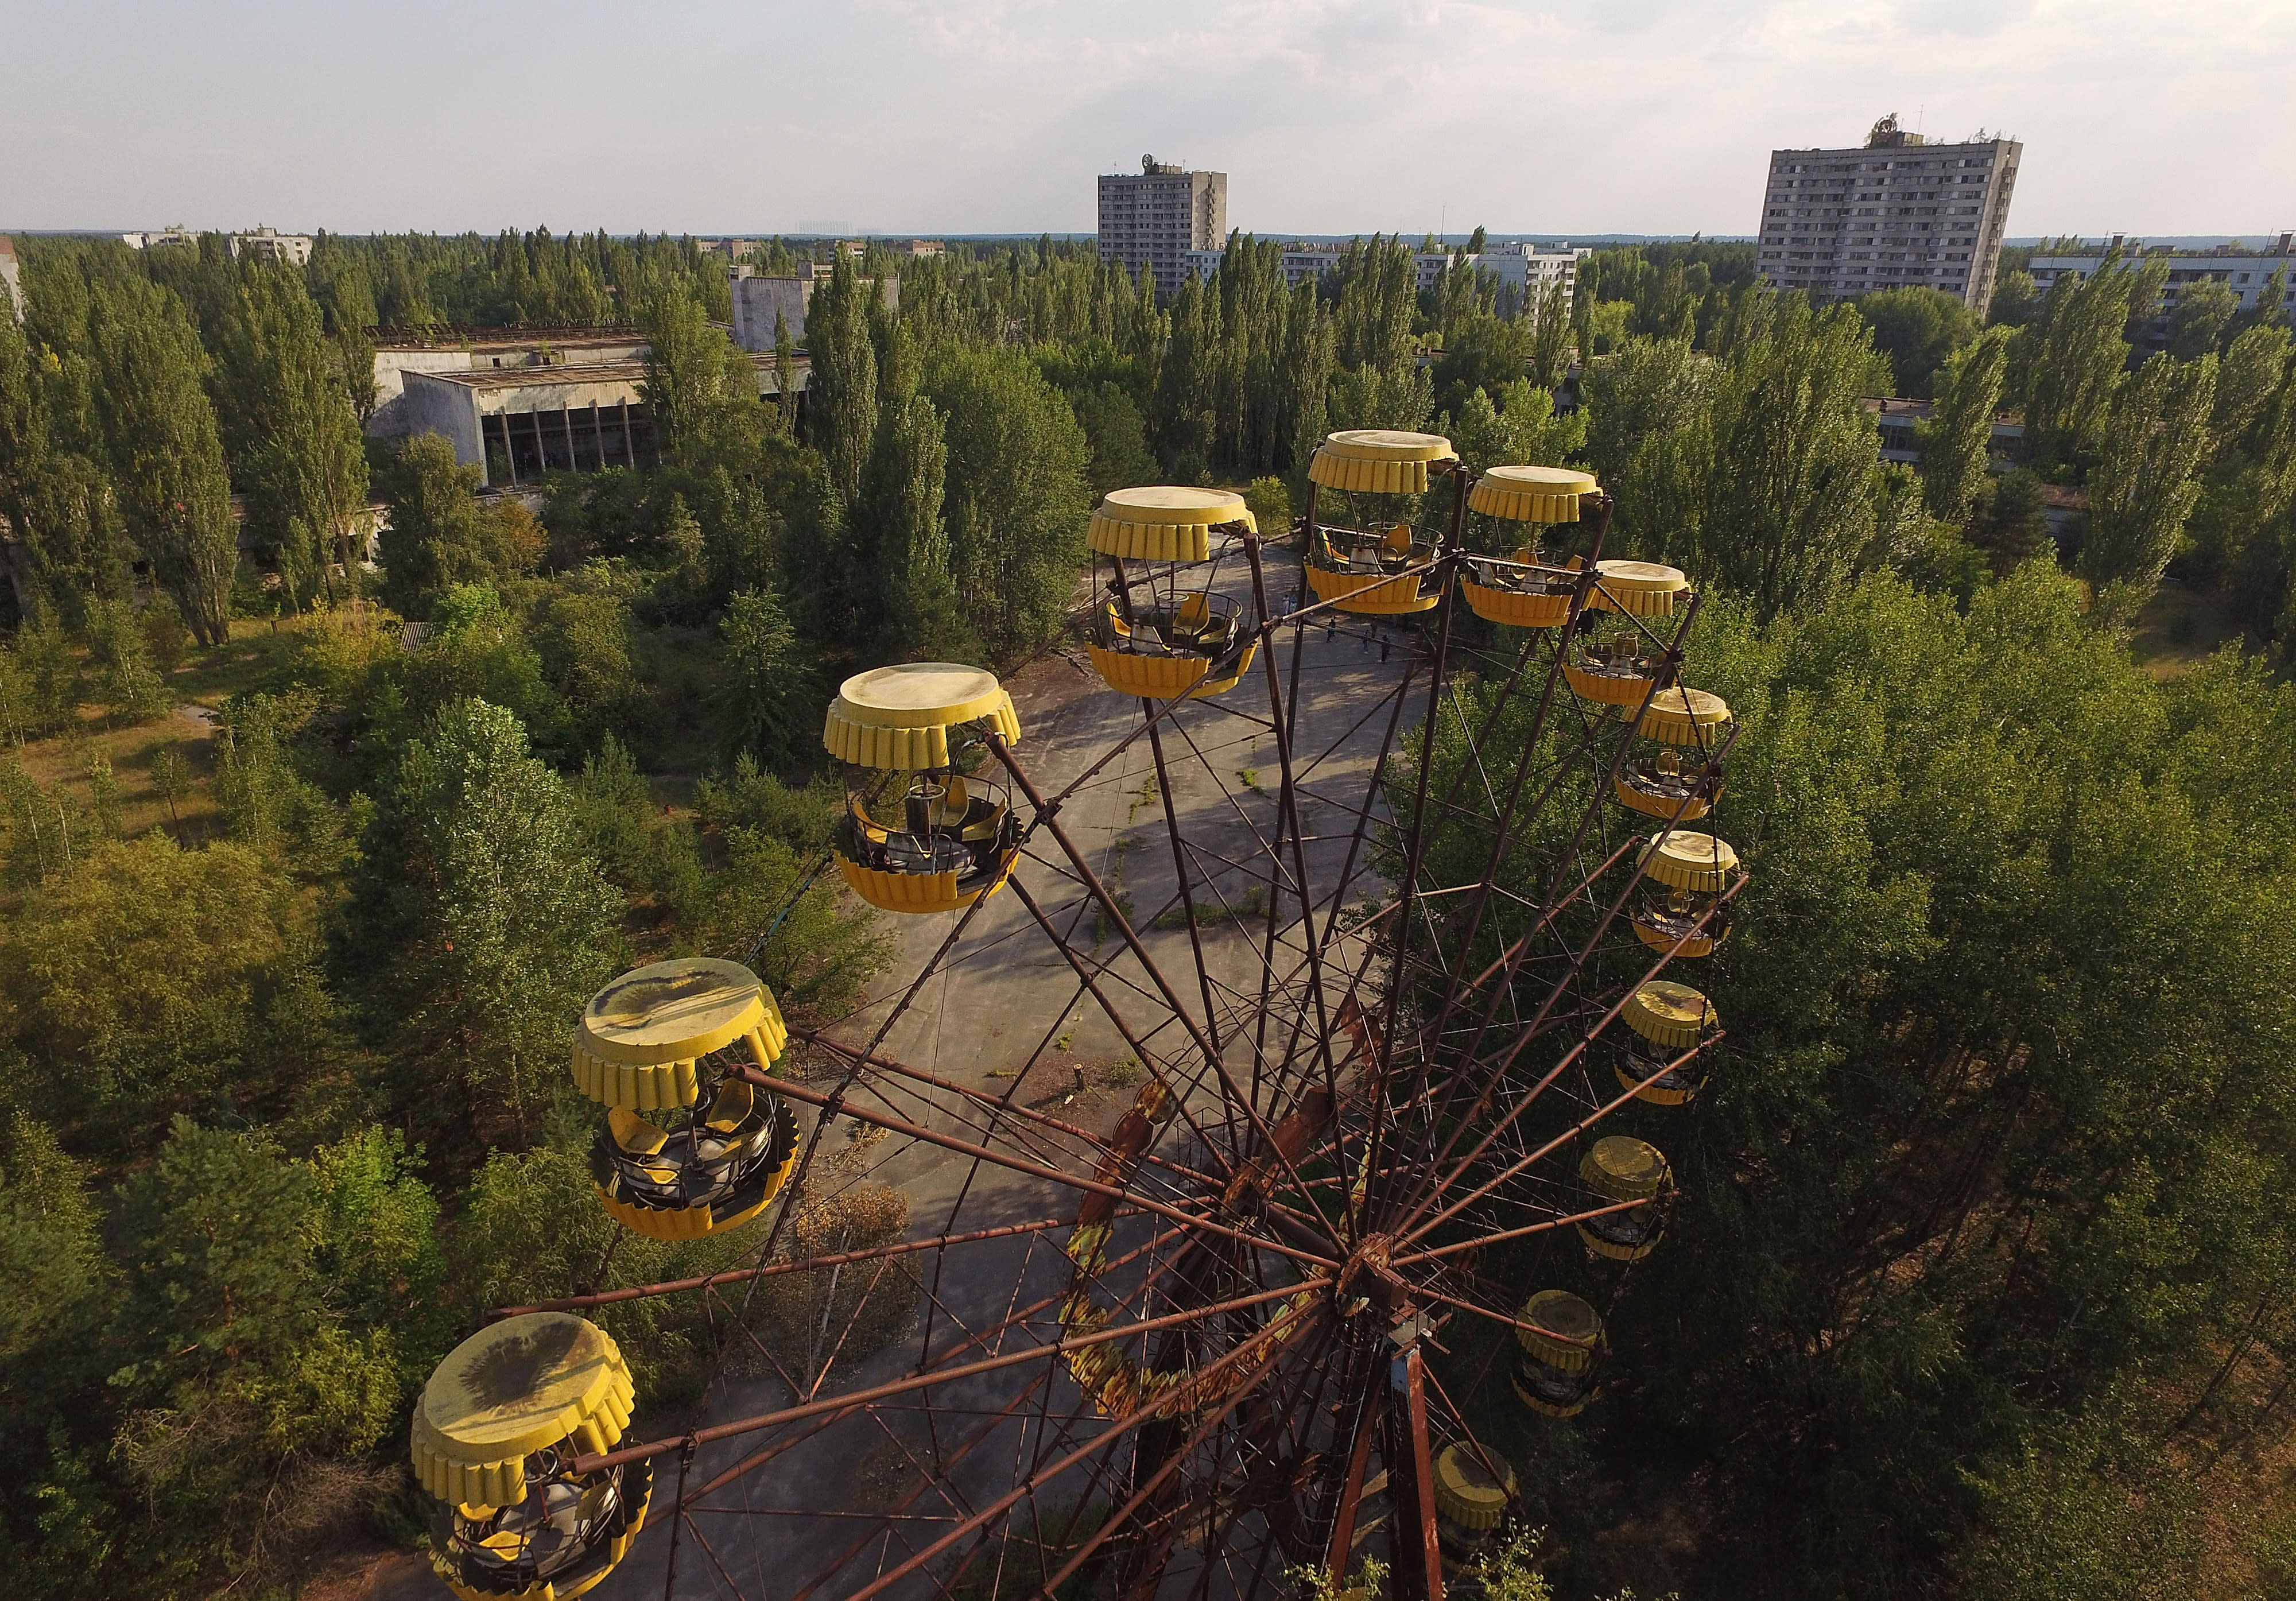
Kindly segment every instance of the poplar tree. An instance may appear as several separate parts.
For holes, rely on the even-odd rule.
[[[875,296],[875,287],[861,279],[849,257],[840,251],[825,282],[818,279],[807,311],[808,347],[811,362],[808,383],[811,443],[825,460],[831,485],[848,506],[859,497],[863,474],[871,452],[878,411],[876,356],[871,335],[868,300]]]
[[[318,587],[334,595],[331,561],[354,573],[351,548],[354,518],[365,504],[369,475],[358,419],[337,374],[337,358],[325,336],[323,316],[296,272],[284,267],[259,267],[244,276],[240,308],[227,320],[221,333],[217,383],[226,434],[245,491],[252,532],[275,551],[292,603],[307,602]]]
[[[2125,333],[2136,306],[2156,300],[2166,269],[2161,262],[2132,270],[2115,250],[2085,279],[2059,278],[2044,302],[2040,322],[2024,336],[2032,342],[2025,382],[2027,442],[2037,457],[2062,460],[2092,453],[2096,448],[2126,368],[2130,346]]]
[[[229,639],[230,591],[236,563],[236,538],[221,441],[214,412],[202,385],[207,360],[184,305],[174,293],[145,279],[125,277],[94,286],[88,333],[101,376],[98,408],[126,524],[135,546],[201,643],[215,646]]]
[[[29,619],[45,603],[77,620],[88,596],[119,594],[125,586],[126,538],[107,473],[98,458],[104,454],[100,439],[84,438],[75,421],[85,410],[74,403],[75,378],[85,380],[86,357],[34,346],[24,326],[0,307],[0,516],[7,519],[24,560],[7,564],[20,613]]]
[[[2005,329],[1988,329],[1975,341],[1947,357],[1939,382],[1933,416],[1918,426],[1924,503],[1933,515],[1956,522],[1965,521],[1987,474],[1992,429],[2005,378],[2010,333]]]
[[[1771,307],[1766,336],[1749,342],[1718,388],[1714,428],[1714,475],[1708,514],[1697,538],[1695,563],[1705,574],[1746,594],[1764,617],[1823,594],[1844,578],[1873,533],[1878,453],[1874,419],[1862,403],[1882,374],[1865,323],[1850,305],[1816,311],[1803,296],[1788,295]]]
[[[1633,338],[1588,371],[1592,413],[1586,454],[1601,483],[1616,500],[1610,544],[1623,554],[1677,562],[1688,560],[1704,522],[1714,456],[1712,396],[1723,373],[1717,364],[1700,358],[1685,341]]]
[[[2090,476],[2089,533],[2081,557],[2082,573],[2099,589],[2099,606],[2125,618],[2150,598],[2176,548],[2202,488],[2197,475],[2205,454],[2217,382],[2217,358],[2211,355],[2181,365],[2164,354],[2153,357],[2122,387],[2104,431],[2101,460]]]
[[[1068,404],[1021,351],[994,349],[943,351],[935,360],[925,389],[943,415],[948,451],[946,498],[951,572],[964,612],[996,658],[1009,661],[1052,638],[1061,623],[1084,555],[1083,529],[1090,505],[1088,444]]]

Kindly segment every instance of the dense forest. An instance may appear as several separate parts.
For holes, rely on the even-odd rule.
[[[1731,1033],[1667,1246],[1636,1278],[1610,1394],[1524,1466],[1558,1594],[1596,1595],[1660,1563],[1690,1593],[1749,1597],[2277,1597],[2296,1593],[2288,1392],[2296,1382],[2296,1105],[2286,1074],[2296,862],[2270,812],[2294,762],[2295,364],[2287,324],[2187,293],[2162,354],[2144,354],[2161,275],[2137,259],[2041,295],[2010,270],[1988,323],[1921,289],[1827,308],[1759,287],[1750,246],[1700,243],[1595,252],[1574,300],[1512,304],[1472,272],[1423,294],[1402,241],[1357,241],[1325,281],[1286,288],[1275,244],[1236,237],[1217,277],[1167,295],[1051,240],[902,263],[898,314],[868,284],[892,264],[839,256],[808,310],[806,415],[759,399],[750,361],[726,336],[724,274],[687,241],[532,235],[319,239],[305,269],[78,238],[26,242],[24,320],[0,316],[0,512],[12,529],[0,713],[0,1583],[27,1597],[288,1595],[326,1564],[420,1537],[401,1445],[414,1387],[483,1308],[535,1294],[677,1276],[755,1251],[751,1229],[681,1246],[610,1241],[562,1057],[568,1019],[618,965],[672,951],[748,956],[800,1017],[844,1013],[890,959],[883,929],[808,874],[832,815],[814,752],[821,704],[843,671],[894,657],[1020,664],[1065,636],[1093,496],[1142,480],[1236,483],[1280,519],[1316,439],[1336,426],[1435,427],[1472,463],[1582,461],[1620,497],[1611,549],[1684,565],[1713,599],[1688,674],[1737,709],[1730,832],[1759,880],[1714,981]],[[539,505],[487,496],[438,439],[387,450],[363,438],[377,326],[605,322],[644,329],[660,464],[550,479]],[[647,1301],[604,1315],[652,1396],[691,1394],[703,1330]],[[1881,463],[1868,396],[1930,398],[1922,474]],[[2022,417],[2025,459],[1999,472],[1988,450],[1998,413]],[[379,564],[353,560],[370,503],[386,510]]]

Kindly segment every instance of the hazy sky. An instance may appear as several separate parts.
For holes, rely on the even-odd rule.
[[[393,4],[0,0],[0,228],[243,227],[458,230],[506,226],[669,231],[1090,232],[1095,172],[1136,168],[1142,152],[1228,172],[1230,224],[1265,233],[1490,228],[1499,233],[1751,232],[1771,147],[1852,144],[1884,111],[1947,137],[1997,128],[2026,142],[2010,233],[2255,234],[2296,226],[2296,0],[1561,0],[1554,4],[1332,0],[1173,0],[1123,6],[1072,0],[761,0],[595,4],[586,0],[402,0]]]

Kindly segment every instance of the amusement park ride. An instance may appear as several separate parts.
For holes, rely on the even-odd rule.
[[[568,1597],[591,1589],[857,1601],[882,1596],[1278,1597],[1315,1569],[1343,1590],[1366,1555],[1388,1560],[1398,1597],[1456,1595],[1518,1493],[1507,1452],[1596,1398],[1608,1351],[1605,1324],[1627,1273],[1660,1244],[1675,1181],[1663,1149],[1702,1089],[1720,1028],[1694,973],[1723,940],[1746,874],[1712,825],[1734,724],[1719,697],[1678,681],[1699,599],[1676,569],[1602,558],[1612,502],[1584,472],[1529,465],[1469,472],[1439,436],[1366,430],[1332,434],[1311,461],[1312,505],[1291,530],[1262,530],[1234,494],[1168,486],[1110,493],[1088,528],[1101,586],[1086,633],[1092,667],[1139,711],[1112,747],[1058,788],[1031,771],[1013,700],[989,673],[941,663],[890,665],[846,680],[824,731],[847,786],[832,854],[854,894],[891,913],[947,918],[951,931],[865,1046],[791,1027],[747,967],[695,957],[637,968],[597,995],[575,1029],[573,1078],[603,1113],[592,1159],[601,1204],[626,1229],[686,1240],[756,1222],[748,1268],[502,1310],[439,1365],[417,1407],[412,1454],[435,1508],[433,1565],[460,1597]],[[1001,1088],[944,1080],[881,1048],[972,921],[1014,901],[1143,1070],[1136,1101],[1103,1135]],[[762,1280],[820,1270],[902,1276],[920,1310],[903,1341],[836,1383],[785,1374],[789,1403],[762,1415],[632,1432],[640,1397],[597,1309],[649,1295],[703,1296],[719,1340],[775,1360],[744,1315]],[[791,1248],[791,1209],[854,1178],[829,1157],[859,1134],[884,1161],[929,1152],[965,1172],[956,1202],[888,1244],[824,1255]],[[1063,807],[1145,750],[1177,890],[1136,913],[1062,822]],[[1401,669],[1339,710],[1300,691],[1305,640],[1370,626],[1406,636]],[[824,1457],[875,1443],[895,1460],[892,1487],[857,1506],[806,1500]],[[1272,755],[1272,774],[1220,767],[1231,735]],[[1055,1216],[966,1211],[994,1189]]]

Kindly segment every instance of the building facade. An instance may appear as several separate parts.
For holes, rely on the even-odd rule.
[[[20,271],[12,240],[8,236],[0,234],[0,285],[4,285],[8,307],[14,319],[19,322],[22,321],[23,308]]]
[[[1158,162],[1151,156],[1144,157],[1140,174],[1102,175],[1098,180],[1098,248],[1102,260],[1119,265],[1134,277],[1145,266],[1160,291],[1176,291],[1191,270],[1190,253],[1221,250],[1226,236],[1226,174],[1215,172],[1189,172],[1177,164]]]
[[[312,251],[312,241],[309,236],[280,234],[272,227],[265,226],[252,233],[231,235],[228,248],[234,258],[278,264],[303,266],[308,264]]]
[[[1578,263],[1592,254],[1591,247],[1571,247],[1566,242],[1547,251],[1527,241],[1490,243],[1480,255],[1468,259],[1480,273],[1496,278],[1503,293],[1512,289],[1516,308],[1529,308],[1537,295],[1553,287],[1560,287],[1563,308],[1568,311],[1575,297],[1576,273]]]
[[[132,249],[140,250],[160,249],[178,249],[199,250],[200,234],[181,224],[159,230],[127,233],[120,235],[123,242]]]
[[[1757,254],[1761,278],[1780,288],[1804,290],[1818,300],[1841,299],[1888,288],[1925,286],[1945,291],[1982,316],[1989,305],[2022,144],[2015,140],[1983,137],[1959,143],[1932,142],[1898,128],[1894,115],[1877,123],[1862,148],[1773,151]]]
[[[2240,311],[2256,311],[2264,297],[2272,296],[2284,313],[2296,316],[2296,234],[2283,233],[2270,249],[2251,249],[2235,244],[2195,251],[2147,250],[2141,242],[2128,243],[2118,237],[2112,242],[2136,261],[2165,260],[2169,274],[2157,316],[2146,325],[2147,343],[2156,350],[2166,347],[2170,318],[2184,294],[2199,282],[2212,279],[2221,283],[2235,296]],[[2038,288],[2044,293],[2062,279],[2082,279],[2099,269],[2108,252],[2101,250],[2093,253],[2035,257],[2029,267]]]
[[[777,316],[786,323],[791,340],[803,341],[810,300],[818,285],[827,282],[828,270],[800,260],[792,276],[760,275],[747,267],[734,267],[730,275],[733,335],[736,343],[752,352],[772,352],[775,348]],[[874,281],[882,302],[889,309],[898,309],[899,281],[888,276]]]

